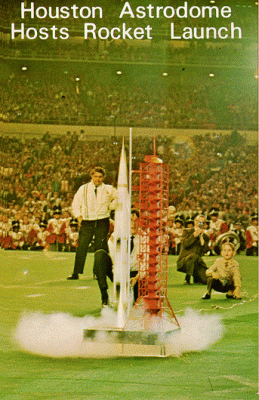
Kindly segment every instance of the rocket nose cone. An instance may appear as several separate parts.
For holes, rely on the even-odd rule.
[[[121,151],[119,167],[118,180],[118,187],[125,187],[126,184],[126,187],[128,183],[127,174],[127,166],[126,155],[124,145],[124,139],[123,142]]]

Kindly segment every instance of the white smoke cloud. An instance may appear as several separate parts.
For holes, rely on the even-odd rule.
[[[107,346],[108,342],[112,342],[113,335],[108,335],[102,328],[116,329],[117,323],[117,315],[112,309],[104,308],[100,318],[95,318],[90,316],[80,317],[76,317],[63,313],[44,314],[39,312],[29,313],[25,313],[21,318],[14,332],[14,339],[19,348],[26,352],[43,356],[57,358],[68,357],[73,358],[80,357],[84,358],[89,357],[103,357],[114,356],[113,350]],[[201,351],[206,349],[220,339],[223,334],[223,325],[219,316],[215,315],[202,315],[188,308],[184,316],[177,318],[181,327],[180,332],[167,335],[159,340],[164,344],[170,348],[170,355],[175,356],[179,356],[184,353],[189,352]],[[83,331],[94,327],[100,330],[93,342],[89,342],[83,339]]]
[[[198,352],[206,349],[210,346],[216,342],[223,336],[224,328],[220,316],[216,315],[200,314],[196,312],[191,309],[187,309],[183,317],[178,318],[179,323],[181,328],[181,331],[179,335],[172,334],[167,340],[170,345],[171,352],[173,356],[179,356],[184,353],[191,352]]]

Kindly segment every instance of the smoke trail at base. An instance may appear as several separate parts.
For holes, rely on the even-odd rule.
[[[115,328],[117,323],[117,314],[111,309],[102,309],[102,314],[100,318],[95,318],[90,316],[80,317],[76,317],[63,313],[44,314],[39,312],[33,313],[25,313],[21,318],[14,332],[14,339],[19,348],[27,352],[38,355],[56,358],[70,357],[71,358],[104,357],[113,356],[106,352],[105,343],[105,331],[99,333],[96,341],[98,341],[98,352],[92,351],[90,343],[83,340],[83,330],[93,328],[101,329],[106,327]],[[172,356],[179,356],[184,353],[205,350],[221,338],[223,334],[223,325],[219,316],[215,315],[202,315],[188,308],[184,316],[178,318],[182,330],[177,334],[168,335],[163,344],[170,344],[172,351]]]

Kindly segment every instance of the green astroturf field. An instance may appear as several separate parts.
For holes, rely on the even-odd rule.
[[[127,358],[54,358],[41,356],[22,351],[12,338],[13,333],[24,311],[37,312],[48,314],[61,312],[80,318],[89,315],[97,319],[101,313],[99,292],[96,281],[92,277],[93,255],[89,253],[84,274],[79,281],[67,281],[66,277],[72,272],[74,257],[72,253],[6,251],[0,250],[0,391],[0,399],[13,400],[57,399],[66,400],[96,399],[101,400],[121,399],[126,400],[185,400],[189,399],[206,400],[248,400],[257,398],[258,364],[257,340],[258,336],[257,312],[258,308],[257,294],[258,290],[258,257],[235,256],[240,264],[242,279],[242,301],[226,299],[224,294],[213,292],[211,300],[200,300],[206,289],[201,285],[183,286],[184,274],[176,272],[176,256],[169,256],[168,279],[168,299],[178,318],[183,316],[186,310],[191,308],[199,314],[218,315],[222,317],[224,332],[222,337],[205,350],[185,353],[178,357],[154,358],[145,357]],[[210,266],[216,257],[205,257],[206,263]]]

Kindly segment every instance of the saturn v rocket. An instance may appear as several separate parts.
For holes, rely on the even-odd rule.
[[[130,204],[130,194],[128,188],[128,182],[127,163],[125,149],[123,140],[121,152],[119,168],[117,189],[118,205],[115,212],[115,219],[113,240],[114,258],[114,264],[113,271],[114,275],[113,290],[113,301],[116,306],[118,314],[118,327],[122,328],[125,324],[131,307],[130,272],[130,219],[131,215]]]

